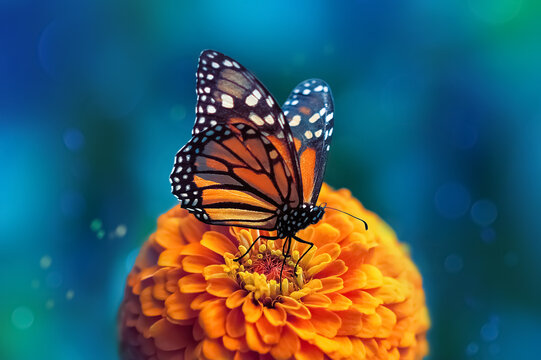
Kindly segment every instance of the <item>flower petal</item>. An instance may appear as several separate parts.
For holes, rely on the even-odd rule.
[[[250,350],[246,342],[245,337],[241,337],[235,338],[225,335],[222,339],[224,346],[231,351],[246,352]]]
[[[180,254],[178,248],[174,248],[172,249],[167,249],[162,252],[159,256],[158,260],[158,264],[159,266],[170,267],[180,267],[181,263],[180,262]]]
[[[366,358],[366,349],[362,340],[358,338],[354,337],[351,337],[350,340],[352,344],[353,348],[352,357],[354,358],[351,360],[365,360]]]
[[[241,336],[245,334],[245,320],[244,315],[240,308],[236,307],[229,312],[226,319],[226,326],[225,324],[227,334],[232,337],[236,338]]]
[[[304,304],[310,308],[327,308],[331,303],[331,302],[330,298],[325,295],[317,293],[313,293],[315,294],[310,294],[303,297],[302,300],[303,304]]]
[[[314,234],[311,240],[311,242],[315,244],[315,246],[319,248],[328,243],[334,242],[340,237],[340,232],[331,225],[324,222],[320,222],[315,228]]]
[[[198,242],[194,242],[182,247],[179,251],[181,255],[186,256],[200,256],[209,258],[214,260],[217,262],[223,261],[223,256],[219,255],[205,247]]]
[[[202,352],[205,357],[210,359],[233,360],[234,353],[226,349],[223,345],[220,339],[208,339],[208,338],[202,341]]]
[[[285,325],[286,321],[287,315],[286,311],[282,308],[274,307],[276,308],[269,308],[265,306],[263,308],[263,313],[266,318],[272,325],[276,326],[280,326]]]
[[[373,296],[366,291],[360,290],[357,290],[347,293],[347,297],[352,301],[353,301],[355,309],[365,314],[371,314],[375,313],[376,309],[382,302],[382,300],[378,298]]]
[[[299,351],[295,353],[295,359],[298,360],[323,360],[324,356],[323,352],[316,347],[304,341],[301,341],[301,346]]]
[[[279,307],[284,308],[285,311],[289,314],[297,317],[303,319],[310,319],[311,316],[310,311],[306,306],[300,303],[298,303],[298,307],[293,307],[284,305],[283,303],[279,303],[277,302],[274,307],[281,308]]]
[[[282,327],[278,327],[273,325],[263,316],[255,323],[261,339],[266,343],[270,345],[275,344],[280,340],[280,336],[282,332]]]
[[[227,297],[226,302],[226,306],[231,309],[241,306],[245,301],[245,299],[248,294],[248,292],[242,289],[239,289]]]
[[[312,316],[310,320],[314,326],[318,334],[323,336],[332,338],[336,335],[341,326],[342,322],[341,318],[333,312],[325,309],[313,308],[315,309],[311,309]]]
[[[180,293],[177,289],[177,291],[167,298],[165,302],[166,315],[175,320],[186,320],[194,318],[197,316],[197,312],[191,309],[190,305],[192,301],[196,296],[195,294],[188,294]]]
[[[337,242],[341,241],[354,231],[354,227],[350,219],[346,215],[340,214],[333,214],[333,216],[329,216],[326,220],[327,223],[331,225],[340,232],[340,236],[338,237]]]
[[[196,310],[201,310],[204,306],[205,308],[206,304],[215,300],[216,300],[216,297],[210,294],[205,292],[206,293],[201,293],[196,296],[192,301],[190,304],[191,309]]]
[[[237,352],[235,355],[234,360],[259,360],[260,358],[259,354],[255,352],[251,351],[247,351],[245,352]]]
[[[237,253],[238,249],[234,245],[229,238],[222,234],[218,232],[213,231],[209,231],[204,234],[200,244],[222,256],[227,252],[233,254]]]
[[[317,278],[321,278],[339,276],[345,273],[348,269],[348,268],[343,260],[338,259],[338,260],[333,261],[330,263],[324,268],[319,272],[317,273],[315,277]]]
[[[239,290],[239,286],[237,282],[228,277],[219,277],[214,278],[207,279],[207,285],[206,290],[210,293],[216,296],[221,297],[229,297],[235,292]]]
[[[374,266],[369,264],[363,264],[362,266],[361,264],[361,269],[367,276],[367,282],[365,286],[363,287],[366,289],[370,289],[374,288],[379,287],[383,284],[383,276],[380,270]]]
[[[152,292],[152,287],[150,286],[145,288],[141,291],[140,298],[142,313],[147,316],[157,316],[162,314],[163,306],[163,302],[158,300],[153,297]]]
[[[217,338],[223,336],[226,332],[225,327],[226,319],[229,310],[226,308],[224,299],[219,299],[207,304],[200,312],[199,315],[199,323],[209,338]]]
[[[198,293],[202,292],[206,289],[207,285],[204,277],[200,274],[190,274],[183,277],[179,280],[179,287],[181,292],[186,293]]]
[[[342,289],[344,285],[344,280],[343,282],[342,278],[336,277],[327,277],[319,280],[322,282],[323,288],[318,293],[325,294],[336,292]]]
[[[192,331],[190,326],[180,326],[172,324],[165,319],[160,319],[150,327],[150,334],[154,341],[156,347],[162,350],[169,351],[181,349],[185,348],[191,341],[193,341],[191,333]]]
[[[248,346],[251,350],[256,351],[261,354],[264,354],[270,351],[271,347],[263,342],[259,335],[255,325],[247,322],[246,325],[246,339]]]
[[[331,339],[318,335],[316,335],[314,343],[319,348],[324,352],[328,354],[331,354],[330,358],[349,358],[353,350],[353,347],[349,337],[339,336],[335,337]]]
[[[376,337],[383,338],[387,338],[390,336],[393,329],[396,323],[396,315],[390,310],[384,306],[379,306],[376,310],[377,314],[381,317],[381,325],[376,333]]]
[[[286,360],[291,358],[300,348],[300,342],[298,336],[289,327],[285,326],[282,330],[282,334],[281,335],[278,343],[272,348],[270,353],[274,359],[279,360]]]
[[[312,323],[308,320],[303,319],[295,317],[291,317],[291,319],[288,319],[287,324],[301,339],[305,340],[309,340],[314,338],[316,334],[316,330]]]
[[[206,266],[216,263],[214,260],[207,257],[199,256],[186,256],[182,261],[182,266],[185,271],[192,273],[197,273],[201,274]]]
[[[251,294],[247,297],[246,297],[242,308],[246,321],[251,323],[255,323],[261,316],[263,311],[261,303],[258,301],[253,299],[253,293],[249,293]]]
[[[341,318],[341,326],[338,332],[338,335],[343,336],[343,335],[348,336],[353,336],[357,334],[361,329],[363,325],[362,318],[362,313],[358,310],[354,308],[350,309],[336,312],[336,315]]]

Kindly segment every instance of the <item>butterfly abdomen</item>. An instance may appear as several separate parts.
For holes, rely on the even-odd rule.
[[[317,223],[323,216],[325,211],[323,207],[313,205],[309,203],[305,203],[295,208],[285,208],[279,215],[277,222],[277,236],[281,238],[294,236],[299,231],[307,227],[308,225]]]

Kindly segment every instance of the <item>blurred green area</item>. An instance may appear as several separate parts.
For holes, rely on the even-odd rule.
[[[318,77],[330,83],[335,99],[335,132],[325,180],[334,187],[347,187],[370,209],[382,216],[409,246],[423,275],[433,324],[430,334],[431,359],[538,359],[540,351],[541,319],[539,282],[541,246],[537,215],[541,204],[541,123],[540,118],[541,70],[541,3],[531,0],[473,0],[457,2],[366,0],[337,2],[309,1],[239,2],[126,2],[1,0],[0,5],[0,229],[0,269],[3,285],[0,300],[0,359],[116,359],[115,316],[127,275],[140,245],[155,228],[156,217],[176,204],[168,180],[175,152],[188,140],[194,118],[196,62],[201,49],[211,48],[224,52],[251,69],[281,102],[292,88],[305,78]]]

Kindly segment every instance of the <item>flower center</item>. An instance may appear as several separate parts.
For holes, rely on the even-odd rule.
[[[299,263],[295,272],[295,267],[300,257],[299,251],[293,248],[284,263],[284,258],[281,241],[270,241],[260,240],[261,244],[254,246],[247,254],[246,252],[254,239],[245,232],[239,238],[238,254],[234,255],[227,252],[224,256],[225,263],[224,269],[227,274],[246,290],[254,293],[254,298],[266,304],[271,302],[281,295],[293,297],[298,299],[314,291],[313,284],[307,284],[306,271],[303,267],[304,262]],[[234,259],[246,253],[238,262]]]
[[[280,278],[286,278],[293,282],[293,267],[292,267],[283,261],[283,256],[278,256],[269,252],[264,252],[259,254],[261,257],[258,256],[256,260],[252,262],[252,265],[247,267],[247,270],[250,271],[261,274],[264,274],[268,280],[280,281]]]

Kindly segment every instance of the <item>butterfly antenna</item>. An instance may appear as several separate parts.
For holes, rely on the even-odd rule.
[[[323,204],[323,206],[325,209],[329,209],[337,211],[352,217],[363,222],[365,226],[365,229],[368,230],[368,225],[366,221],[349,213],[346,212],[335,208],[329,207],[325,204]]]

